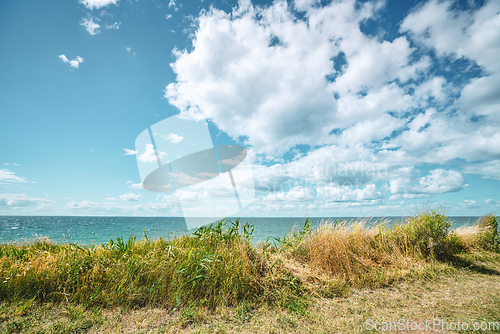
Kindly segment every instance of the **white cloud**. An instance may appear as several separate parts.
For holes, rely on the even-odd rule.
[[[125,45],[123,47],[126,49],[127,53],[132,53],[133,57],[134,56],[136,55],[136,51],[132,51],[132,48]]]
[[[114,204],[114,198],[107,198],[105,203],[96,202],[87,200],[81,201],[69,201],[63,209],[71,214],[80,214],[109,215],[137,215],[139,214],[144,215],[145,211],[146,212],[144,204],[127,206]]]
[[[227,132],[234,138],[244,135],[249,137],[248,142],[259,152],[272,153],[276,151],[282,152],[299,143],[320,143],[331,129],[324,125],[332,123],[336,107],[335,99],[327,87],[325,75],[333,72],[331,58],[335,53],[333,43],[316,31],[310,29],[305,22],[294,22],[284,2],[276,2],[271,8],[264,10],[260,21],[253,16],[253,6],[239,16],[214,10],[200,17],[200,27],[196,34],[193,52],[178,52],[173,68],[177,76],[177,82],[167,86],[165,93],[170,102],[181,110],[184,117],[200,117],[200,111],[215,121],[219,128]],[[275,37],[280,39],[281,43],[269,46]]]
[[[465,207],[470,208],[474,208],[478,207],[477,203],[475,202],[477,201],[471,200],[465,200],[459,203],[459,204]]]
[[[279,190],[259,199],[278,205],[295,205],[296,184],[304,180],[315,183],[308,204],[321,208],[379,203],[387,193],[391,200],[412,200],[460,190],[467,185],[460,171],[461,161],[468,162],[463,171],[499,181],[500,131],[500,64],[497,60],[500,56],[500,2],[486,1],[484,6],[467,11],[455,7],[451,1],[429,1],[415,7],[402,22],[399,35],[390,40],[383,40],[384,33],[374,36],[364,34],[360,26],[369,19],[377,20],[384,1],[358,3],[350,0],[340,0],[321,7],[318,1],[299,0],[294,5],[301,15],[290,9],[285,1],[276,1],[269,7],[254,7],[250,1],[242,1],[229,13],[215,9],[202,13],[196,21],[192,49],[179,51],[174,49],[175,61],[171,66],[177,77],[165,90],[165,96],[181,113],[184,118],[209,118],[223,131],[247,146],[249,153],[257,163],[278,163],[271,167],[254,165],[256,186],[261,191]],[[467,69],[457,69],[457,76],[437,75],[433,68],[441,65],[443,72],[453,73],[456,59],[473,64]],[[484,76],[466,79],[471,75],[474,62],[484,69]],[[422,165],[433,165],[434,170],[425,175],[417,168]],[[295,185],[294,190],[282,192],[279,187],[287,182]],[[360,182],[364,187],[356,188],[343,184]],[[379,181],[384,185],[378,189],[374,183]],[[436,57],[427,55],[434,48]],[[286,153],[294,157],[285,161]]]
[[[166,18],[167,20],[172,18],[172,14],[168,14],[167,16],[166,14]]]
[[[124,155],[136,155],[137,153],[137,151],[128,149],[126,148],[122,149],[126,152],[125,153]]]
[[[353,40],[341,41],[341,48],[347,51],[346,55],[348,64],[346,71],[337,79],[333,85],[333,89],[342,95],[350,92],[355,93],[359,92],[364,87],[380,88],[386,83],[394,80],[399,77],[400,70],[409,64],[409,56],[415,50],[409,47],[409,43],[405,37],[399,37],[392,42],[384,41],[381,43],[363,36],[361,41],[354,43],[349,43]],[[404,70],[405,77],[405,81],[415,75],[409,75]],[[342,47],[349,42],[348,47]]]
[[[431,171],[429,175],[421,178],[419,182],[420,185],[415,187],[413,191],[420,193],[432,193],[436,194],[438,193],[455,192],[461,190],[467,184],[461,173],[451,170],[436,169]]]
[[[296,5],[306,12],[309,23],[296,19],[284,2],[276,2],[273,6],[263,9],[252,7],[249,2],[243,2],[229,14],[215,9],[200,16],[192,51],[175,51],[178,60],[172,65],[178,80],[166,87],[165,96],[181,110],[184,117],[200,117],[202,112],[235,139],[245,135],[255,153],[281,154],[297,144],[322,145],[326,144],[367,145],[402,128],[411,119],[399,116],[415,108],[425,108],[432,102],[443,106],[461,91],[441,77],[428,76],[423,82],[411,84],[412,92],[393,80],[403,82],[423,76],[431,64],[431,59],[426,55],[415,61],[409,59],[415,48],[411,48],[405,35],[390,42],[363,35],[359,23],[374,15],[383,2],[371,3],[356,7],[353,1],[339,1],[319,9],[309,2]],[[434,122],[427,131],[416,130],[404,131],[400,139],[385,142],[386,147],[401,147],[401,151],[420,157],[420,161],[441,163],[457,158],[473,160],[486,150],[489,156],[497,154],[496,143],[488,141],[489,133],[465,131],[462,111],[459,119],[451,119],[455,126],[447,126],[450,122],[447,115],[437,113],[429,120]],[[483,137],[476,144],[483,147],[472,147],[468,150],[460,149],[472,134]],[[333,68],[335,58],[342,51],[347,62],[338,73]],[[339,139],[329,133],[333,127],[344,131]],[[326,83],[326,75],[339,75],[333,83]],[[333,97],[334,92],[340,93],[339,100]],[[491,107],[490,115],[499,115]],[[497,87],[485,82],[484,86]],[[357,124],[361,118],[365,124]],[[463,96],[468,96],[466,88]]]
[[[415,90],[415,97],[420,100],[420,103],[425,107],[431,98],[433,102],[436,102],[442,105],[446,105],[455,93],[454,89],[451,84],[447,82],[445,78],[440,76],[436,76],[425,81],[417,85],[412,85]]]
[[[383,196],[381,192],[377,190],[375,184],[367,184],[363,189],[357,188],[348,187],[328,186],[322,186],[317,188],[316,191],[319,198],[327,202],[358,202],[365,201],[378,200],[382,198]]]
[[[364,121],[360,121],[351,127],[346,129],[340,136],[339,141],[345,145],[343,146],[353,146],[359,143],[364,144],[370,143],[374,141],[378,142],[383,139],[391,135],[396,130],[407,124],[404,120],[387,115],[386,113],[375,119]]]
[[[483,176],[483,178],[491,179],[500,181],[500,160],[491,161],[474,164],[469,164],[465,166],[465,173],[472,174],[478,174]]]
[[[117,4],[118,0],[80,0],[79,2],[84,5],[88,8],[92,10],[93,9],[99,9],[99,8],[107,6],[111,4]]]
[[[157,155],[158,153],[158,158],[163,158],[166,154],[166,153],[159,151],[154,150],[154,148],[152,144],[146,144],[145,147],[145,151],[141,155],[137,156],[137,159],[141,162],[147,163],[149,162],[153,162],[157,161]],[[137,153],[138,152],[134,153],[137,154]],[[127,156],[127,151],[126,154]]]
[[[142,189],[143,187],[143,183],[140,183],[136,184],[131,181],[127,181],[128,188],[129,187],[135,189]]]
[[[142,199],[142,195],[141,194],[137,194],[129,193],[130,194],[125,194],[120,196],[119,198],[122,200],[127,201],[138,201]]]
[[[68,58],[63,54],[58,56],[63,62],[68,63],[69,63],[71,67],[78,68],[80,63],[84,62],[84,60],[82,57],[78,56],[76,56],[76,58],[72,60],[68,60]]]
[[[337,121],[338,127],[346,127],[355,124],[361,119],[368,119],[378,117],[389,112],[394,112],[400,114],[417,105],[413,98],[405,92],[403,88],[394,83],[382,86],[381,88],[371,90],[364,96],[353,93],[346,93],[338,99],[338,112]]]
[[[78,68],[80,63],[83,62],[83,58],[79,57],[77,58],[79,59],[71,60],[69,61],[70,65],[71,66],[75,68]]]
[[[18,183],[18,182],[22,183],[26,183],[27,181],[25,177],[19,177],[15,175],[15,173],[5,169],[0,169],[0,184],[11,183]]]
[[[80,25],[84,26],[88,33],[92,35],[96,35],[100,33],[99,29],[100,27],[100,25],[95,22],[93,18],[83,18],[83,22],[80,23]]]
[[[0,194],[0,208],[3,207],[11,208],[12,207],[31,207],[40,205],[45,203],[49,203],[53,202],[52,200],[43,198],[31,198],[27,196],[28,195],[24,194]]]
[[[172,173],[172,175],[176,181],[182,184],[191,185],[195,185],[200,183],[203,182],[204,178],[197,177],[198,175],[195,176],[183,173]]]
[[[118,30],[121,24],[121,22],[117,23],[119,22],[115,22],[115,23],[111,25],[107,24],[106,25],[106,29],[111,29]]]
[[[341,184],[345,182],[355,183],[358,182],[364,183],[375,180],[385,180],[390,176],[389,173],[402,165],[411,163],[412,159],[403,155],[399,152],[395,151],[382,151],[374,156],[371,150],[361,145],[355,145],[351,147],[339,146],[331,145],[322,147],[312,151],[294,161],[281,165],[277,165],[271,168],[256,171],[255,176],[259,179],[269,174],[278,178],[285,177],[303,179],[313,183],[336,183]]]
[[[390,201],[392,201],[400,199],[414,199],[427,197],[430,195],[428,194],[415,194],[409,193],[411,194],[405,193],[403,194],[399,194],[393,195],[390,197],[389,198]],[[402,204],[404,204],[403,202]]]
[[[98,203],[90,201],[85,200],[85,201],[78,202],[76,201],[72,201],[68,202],[65,208],[70,209],[86,209],[94,207],[99,204]]]
[[[485,204],[492,206],[500,206],[500,202],[498,201],[496,201],[492,199],[487,199],[486,201],[485,199]]]
[[[244,151],[240,151],[242,152],[238,155],[231,158],[227,159],[220,160],[221,167],[224,166],[232,168],[240,164],[245,158],[247,153]]]
[[[464,56],[472,60],[489,71],[500,71],[500,65],[498,61],[500,57],[500,3],[494,0],[486,1],[484,5],[474,11],[462,11],[453,9],[455,2],[449,0],[443,1],[431,0],[420,6],[406,17],[401,24],[400,31],[408,32],[415,41],[435,49],[439,56],[452,55],[458,59]]]
[[[179,10],[176,4],[176,1],[174,0],[170,0],[169,3],[168,7],[170,8],[173,7],[175,11],[178,11]]]
[[[180,142],[185,138],[181,136],[174,133],[170,133],[169,135],[164,135],[162,136],[164,139],[176,144]]]
[[[485,119],[476,123],[470,121],[466,115],[468,111],[460,111],[451,116],[447,113],[443,112],[436,112],[432,109],[428,109],[425,116],[417,116],[416,121],[422,121],[425,117],[426,125],[417,129],[415,128],[416,124],[409,123],[410,128],[392,141],[393,147],[400,147],[412,156],[417,157],[421,162],[442,164],[449,163],[457,159],[462,159],[468,162],[497,159],[500,153],[500,137],[499,128]]]
[[[270,193],[264,196],[259,197],[256,201],[265,203],[272,202],[299,202],[313,200],[314,198],[311,189],[304,187],[300,186],[296,186],[291,189],[287,191],[283,191],[274,193]]]
[[[203,197],[203,193],[194,191],[186,190],[179,190],[176,194],[176,196],[179,201],[196,203],[200,201]]]
[[[500,126],[500,94],[498,93],[500,90],[500,72],[488,76],[474,79],[463,89],[459,98],[454,105],[462,110],[465,117],[479,117],[486,116],[488,123]]]

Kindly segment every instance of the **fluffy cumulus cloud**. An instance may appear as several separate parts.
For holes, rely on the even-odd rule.
[[[79,68],[80,63],[84,63],[84,59],[82,57],[78,56],[76,56],[76,58],[72,60],[70,60],[63,54],[62,54],[58,56],[63,62],[68,63],[69,63],[70,66],[74,68]]]
[[[137,153],[137,151],[125,148],[123,149],[125,152],[124,156],[125,155],[136,155]]]
[[[459,191],[463,187],[467,185],[463,176],[458,172],[451,170],[448,171],[440,169],[432,170],[429,175],[422,177],[419,181],[419,186],[414,187],[415,192],[426,193],[438,193],[455,192]]]
[[[145,150],[141,155],[137,156],[138,161],[144,162],[145,163],[152,162],[156,162],[157,160],[157,155],[159,159],[163,158],[166,154],[167,153],[155,150],[154,151],[154,146],[151,144],[146,144],[145,149]],[[126,152],[125,155],[130,155],[137,154],[137,152],[135,151],[125,149]],[[131,153],[134,152],[136,153]]]
[[[460,7],[452,0],[429,0],[416,5],[400,23],[396,35],[383,34],[385,1],[357,2],[353,0],[338,0],[324,6],[315,1],[298,0],[294,2],[276,1],[268,7],[253,6],[249,0],[242,0],[230,13],[216,9],[200,13],[192,40],[192,48],[174,51],[176,60],[171,64],[177,80],[165,87],[165,97],[180,110],[180,117],[197,119],[206,117],[235,140],[246,145],[254,161],[263,163],[255,167],[256,187],[261,192],[273,192],[259,197],[260,202],[297,204],[299,198],[315,207],[341,203],[378,203],[385,199],[416,199],[444,193],[462,191],[467,184],[464,174],[476,174],[499,181],[500,141],[500,32],[500,3],[496,1],[472,2]],[[367,34],[364,24],[375,21],[383,32]],[[296,185],[285,189],[275,186],[285,182]],[[418,166],[433,166],[427,175]]]
[[[464,11],[455,9],[456,5],[455,1],[442,1],[432,0],[424,3],[406,17],[402,23],[400,30],[409,33],[413,40],[428,47],[432,48],[441,56],[450,55],[458,59],[464,57],[472,60],[488,71],[497,72],[500,68],[498,61],[500,54],[500,20],[499,16],[500,6],[499,1],[485,1],[483,6]]]
[[[143,189],[143,184],[141,183],[136,184],[131,181],[127,181],[127,186],[134,189]]]
[[[192,118],[203,117],[203,113],[214,121],[220,129],[237,138],[241,135],[248,137],[247,143],[260,152],[272,153],[286,150],[296,144],[305,143],[320,143],[331,129],[324,124],[332,124],[336,109],[336,100],[327,90],[327,83],[323,78],[332,72],[332,64],[330,60],[334,46],[322,35],[309,29],[307,23],[302,21],[294,22],[285,2],[279,2],[263,12],[262,19],[257,19],[258,11],[248,3],[241,3],[241,7],[230,14],[215,9],[201,16],[192,52],[177,52],[177,60],[172,66],[177,75],[177,82],[169,85],[166,89],[165,95],[171,103],[180,109],[183,117]]]
[[[80,0],[79,2],[85,6],[89,9],[98,9],[102,7],[105,7],[112,4],[117,4],[118,2],[118,0]]]
[[[90,35],[96,35],[100,33],[100,25],[94,21],[94,18],[90,17],[86,17],[88,18],[83,18],[83,21],[79,24],[82,26],[83,26]]]
[[[164,135],[162,136],[164,139],[169,141],[173,143],[178,143],[180,142],[185,138],[181,136],[174,133],[170,133],[169,135]]]

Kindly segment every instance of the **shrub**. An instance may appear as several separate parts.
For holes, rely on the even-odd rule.
[[[450,232],[446,240],[446,255],[448,256],[452,256],[456,254],[460,253],[466,250],[466,248],[460,237],[454,232]]]
[[[448,248],[448,236],[451,223],[447,221],[446,216],[442,213],[433,210],[430,212],[423,212],[418,214],[411,218],[407,219],[402,228],[395,227],[395,231],[403,234],[403,238],[399,237],[400,241],[404,241],[403,247],[407,249],[408,248],[421,253],[425,257],[443,256],[447,252]]]
[[[482,232],[479,235],[476,241],[478,246],[483,249],[494,251],[500,251],[500,239],[498,231],[498,221],[496,217],[491,214],[488,214],[478,220],[477,224]]]

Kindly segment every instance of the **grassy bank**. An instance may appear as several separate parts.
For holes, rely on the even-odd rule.
[[[495,266],[499,259],[500,244],[497,230],[498,222],[494,216],[488,214],[471,227],[450,231],[450,224],[441,212],[432,211],[421,213],[389,229],[382,225],[366,229],[362,223],[327,222],[314,231],[307,220],[301,229],[283,238],[253,246],[250,242],[253,230],[251,225],[227,221],[201,228],[189,236],[182,236],[169,240],[144,237],[140,240],[115,238],[106,244],[84,247],[73,244],[57,245],[44,238],[21,244],[0,244],[0,298],[4,309],[11,310],[1,319],[4,323],[24,314],[32,315],[49,306],[53,309],[64,308],[73,325],[83,330],[102,325],[102,315],[111,310],[166,310],[179,313],[179,324],[195,323],[206,314],[222,314],[229,312],[243,319],[256,310],[273,310],[264,312],[270,314],[284,312],[298,317],[311,315],[320,300],[345,300],[337,297],[353,297],[353,291],[391,286],[397,283],[441,277],[458,270],[474,270],[482,275],[499,274]]]

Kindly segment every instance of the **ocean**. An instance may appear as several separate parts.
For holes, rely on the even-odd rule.
[[[193,229],[188,232],[183,217],[126,217],[64,216],[0,216],[0,243],[20,242],[43,236],[58,243],[75,243],[85,245],[105,243],[119,235],[126,238],[135,235],[141,240],[145,230],[150,238],[163,236],[165,238],[192,233]],[[305,218],[301,217],[257,217],[245,217],[240,220],[242,224],[248,221],[254,225],[253,244],[274,237],[282,237],[286,235],[293,229],[297,230],[304,225]],[[370,218],[359,218],[365,220],[367,226],[375,224],[383,220],[385,225],[389,226],[401,221],[406,217],[372,217]],[[474,224],[479,217],[447,217],[452,223],[452,228]],[[328,219],[341,221],[346,220],[350,222],[358,219],[351,217],[311,217],[313,228]]]

